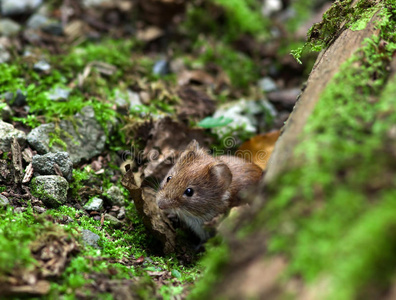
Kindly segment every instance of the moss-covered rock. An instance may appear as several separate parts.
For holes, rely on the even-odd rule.
[[[32,193],[41,200],[42,200],[44,204],[48,207],[56,208],[66,203],[67,199],[67,191],[69,187],[67,180],[63,177],[55,175],[47,175],[45,176],[38,176],[34,178],[31,183]]]

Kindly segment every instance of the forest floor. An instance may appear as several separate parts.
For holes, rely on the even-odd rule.
[[[78,298],[131,299],[135,297],[146,299],[185,299],[205,268],[200,259],[205,252],[195,250],[197,241],[181,230],[177,231],[176,245],[170,249],[149,229],[123,182],[123,176],[129,169],[145,179],[140,187],[155,188],[169,169],[172,150],[181,151],[193,137],[213,151],[234,151],[245,141],[257,135],[280,129],[291,111],[316,57],[313,53],[302,57],[301,65],[290,55],[290,51],[302,45],[307,31],[314,21],[318,22],[328,4],[324,1],[297,1],[272,11],[259,1],[247,1],[229,5],[227,1],[193,1],[187,5],[182,1],[99,1],[53,0],[30,7],[22,1],[12,9],[11,1],[3,1],[0,25],[0,210],[0,294],[11,297]]]

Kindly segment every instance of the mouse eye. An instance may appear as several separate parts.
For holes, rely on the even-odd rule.
[[[166,180],[166,182],[170,182],[169,181],[172,177],[173,176],[168,176]]]
[[[184,193],[184,195],[189,196],[187,197],[191,197],[194,193],[194,190],[191,188],[187,188]]]

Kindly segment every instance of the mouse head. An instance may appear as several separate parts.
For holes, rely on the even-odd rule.
[[[228,205],[229,194],[228,189],[232,181],[232,173],[226,164],[218,161],[210,155],[203,149],[200,148],[198,143],[194,139],[182,154],[176,163],[170,170],[161,184],[160,189],[156,198],[158,206],[162,209],[178,212],[182,212],[196,216],[201,216],[206,215],[209,210],[216,214],[224,211]]]

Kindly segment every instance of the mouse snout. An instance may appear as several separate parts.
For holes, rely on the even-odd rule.
[[[158,201],[157,199],[157,204],[160,209],[165,210],[163,209],[168,209],[170,206],[170,202],[165,199],[159,199]]]

